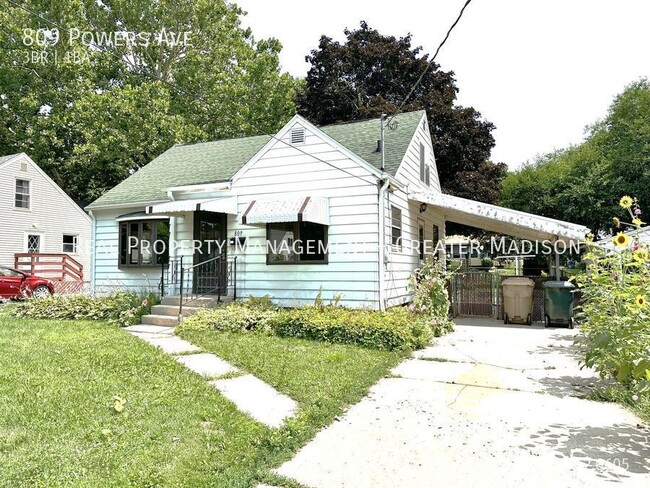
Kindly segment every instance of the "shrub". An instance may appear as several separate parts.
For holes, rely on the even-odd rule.
[[[152,293],[144,295],[133,292],[116,292],[106,296],[74,295],[56,295],[45,298],[29,299],[19,302],[10,308],[9,312],[13,317],[47,319],[73,319],[104,320],[122,326],[126,326],[140,323],[141,316],[150,313],[152,306],[158,303],[158,297]]]
[[[428,256],[423,263],[420,269],[410,278],[410,282],[413,292],[413,301],[410,307],[411,312],[423,314],[429,317],[433,324],[435,329],[439,329],[444,332],[453,330],[453,324],[449,318],[450,304],[447,285],[451,274],[444,269],[441,261],[437,260],[432,256]]]
[[[352,344],[370,348],[387,350],[420,348],[426,346],[434,335],[440,335],[448,330],[446,323],[442,326],[425,314],[414,314],[404,307],[398,307],[382,312],[365,309],[352,309],[329,305],[315,305],[301,308],[275,310],[269,307],[260,309],[245,302],[212,309],[204,309],[183,321],[179,329],[209,329],[233,332],[257,332],[335,343]]]
[[[586,366],[595,368],[601,376],[614,378],[630,389],[639,392],[650,392],[650,315],[647,304],[650,279],[650,253],[646,247],[635,242],[625,234],[619,233],[614,239],[614,250],[589,242],[589,252],[584,256],[587,263],[587,273],[578,278],[582,296],[582,304],[578,318],[582,320],[586,352],[584,362]],[[635,227],[640,227],[640,210],[632,199],[625,197],[620,204],[630,212]],[[624,225],[618,219],[613,219],[616,227]]]

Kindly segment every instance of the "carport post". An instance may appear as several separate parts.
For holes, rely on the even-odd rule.
[[[560,281],[561,280],[560,267],[560,255],[556,246],[555,251],[555,275],[556,281]]]

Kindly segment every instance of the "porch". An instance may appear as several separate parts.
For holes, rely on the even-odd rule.
[[[84,281],[84,269],[82,265],[68,254],[34,253],[16,253],[14,256],[14,269],[24,273],[37,276],[48,279],[54,283],[55,293],[59,294],[70,293],[77,293],[82,290]]]

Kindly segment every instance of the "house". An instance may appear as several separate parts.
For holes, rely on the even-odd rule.
[[[174,293],[191,282],[192,292],[214,290],[239,296],[269,296],[286,307],[311,303],[320,292],[324,301],[340,296],[342,305],[380,309],[411,301],[409,278],[427,254],[445,251],[436,245],[444,236],[446,220],[526,238],[558,240],[582,239],[588,230],[584,227],[442,194],[426,114],[422,111],[401,114],[382,124],[380,119],[318,127],[296,114],[277,134],[174,146],[87,207],[93,219],[95,247],[91,279],[98,294],[117,287],[135,290],[152,289],[162,284],[165,293]]]
[[[82,281],[90,281],[91,243],[91,221],[89,216],[25,153],[0,157],[0,227],[3,231],[0,243],[0,265],[39,275],[60,282],[74,282],[77,290]]]

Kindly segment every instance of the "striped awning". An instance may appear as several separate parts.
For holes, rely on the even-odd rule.
[[[251,225],[271,223],[294,222],[310,222],[325,225],[329,225],[329,207],[327,198],[319,197],[308,197],[310,196],[280,200],[254,200],[249,203],[242,217],[242,224],[247,225]]]
[[[147,214],[168,214],[166,215],[182,214],[195,211],[203,211],[219,213],[223,213],[237,215],[237,201],[236,197],[223,197],[225,198],[196,200],[182,200],[158,204],[147,207]]]

